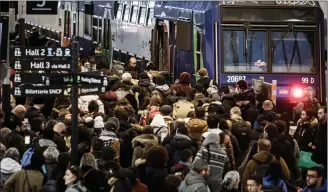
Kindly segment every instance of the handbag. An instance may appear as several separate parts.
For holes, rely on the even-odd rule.
[[[318,164],[313,161],[312,160],[311,158],[312,154],[311,152],[301,151],[300,154],[300,159],[298,165],[301,168],[305,168],[307,169],[313,167],[322,167],[323,169],[323,165],[322,164]]]

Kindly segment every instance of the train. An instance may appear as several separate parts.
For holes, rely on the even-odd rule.
[[[312,88],[320,102],[326,103],[325,70],[325,43],[326,35],[324,14],[318,1],[260,1],[225,0],[221,1],[82,1],[76,2],[58,1],[58,15],[54,16],[55,24],[50,24],[48,19],[38,18],[38,21],[26,17],[26,26],[29,31],[34,25],[42,28],[49,34],[49,38],[60,42],[64,46],[68,44],[73,37],[77,37],[84,54],[91,53],[93,45],[101,45],[104,55],[111,61],[126,64],[130,57],[136,57],[142,66],[152,60],[159,71],[168,71],[171,75],[173,82],[181,72],[190,72],[194,83],[199,77],[197,71],[204,67],[208,69],[209,77],[213,78],[219,85],[233,85],[238,81],[242,79],[251,84],[253,79],[258,79],[263,76],[266,82],[277,81],[276,95],[279,109],[284,111],[286,106],[290,107],[303,96],[308,88]]]

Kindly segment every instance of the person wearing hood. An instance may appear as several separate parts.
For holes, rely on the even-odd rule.
[[[260,126],[262,121],[264,121],[273,122],[276,118],[276,114],[273,110],[273,102],[269,100],[265,100],[263,103],[262,108],[263,106],[263,113],[258,117],[254,123],[253,127],[255,128],[256,127]]]
[[[101,135],[100,133],[99,139],[103,140],[105,146],[110,146],[114,149],[116,153],[115,158],[116,161],[119,162],[120,154],[120,141],[117,135],[118,128],[116,123],[113,121],[108,120],[110,121],[106,122],[104,130],[102,130]]]
[[[212,192],[220,192],[222,185],[222,178],[224,171],[225,167],[229,160],[226,152],[221,148],[220,141],[220,137],[219,135],[215,133],[207,132],[202,135],[206,138],[205,139],[202,144],[200,150],[198,151],[195,159],[202,159],[208,162],[210,173],[208,179],[208,183]]]
[[[168,135],[168,127],[165,121],[163,116],[160,114],[156,114],[153,119],[151,123],[150,124],[151,127],[153,128],[154,134],[159,139],[159,143],[162,143],[164,140]]]
[[[304,192],[326,192],[327,190],[327,181],[328,180],[324,179],[324,175],[327,175],[321,167],[313,167],[309,169],[308,168],[306,179],[306,184],[307,186],[301,191]]]
[[[36,146],[36,148],[40,150],[42,153],[49,147],[55,147],[56,149],[57,145],[53,142],[54,134],[55,134],[53,129],[51,127],[47,127],[49,128],[44,129],[42,136],[42,137],[38,142]]]
[[[206,160],[200,159],[195,159],[192,165],[192,169],[185,179],[180,185],[179,190],[181,192],[208,192],[209,190],[207,184],[207,178],[209,177],[210,173],[210,169],[208,164]]]
[[[149,147],[146,146],[157,146],[158,144],[158,140],[156,136],[152,134],[154,133],[153,132],[152,128],[149,127],[148,129],[147,127],[143,129],[143,134],[136,137],[132,140],[133,154],[132,162],[131,163],[131,167],[134,168],[135,166],[135,161],[138,159],[143,157],[145,152],[145,149]]]
[[[275,156],[271,154],[271,144],[270,140],[266,139],[260,139],[258,142],[257,152],[247,164],[242,176],[243,180],[243,183],[246,184],[249,177],[256,172],[256,171],[258,164],[257,162],[264,163],[267,161],[271,163],[278,163],[281,165],[283,172],[283,179],[287,181],[290,179],[290,172],[288,167],[284,159],[280,157],[278,162]],[[271,161],[268,160],[272,159],[271,160]]]
[[[53,171],[54,171],[57,165],[57,159],[59,155],[59,152],[56,147],[50,146],[43,152],[43,154],[45,158],[45,170],[46,172],[44,173],[46,176],[45,180],[47,181],[48,180],[51,178],[52,178]]]
[[[2,184],[9,179],[11,175],[21,170],[21,166],[19,163],[19,153],[17,149],[13,147],[11,147],[5,151],[3,158],[0,163],[1,171],[0,177],[1,181]]]
[[[197,150],[197,145],[196,141],[189,137],[189,133],[188,129],[184,127],[181,127],[177,129],[176,134],[173,138],[165,147],[167,149],[170,159],[169,157],[168,167],[171,167],[176,164],[181,160],[180,153],[181,151],[185,149],[189,149],[192,152],[193,156],[196,154]]]
[[[191,86],[190,85],[191,79],[190,74],[186,72],[182,72],[179,77],[179,82],[174,84],[170,87],[171,92],[175,93],[175,95],[186,95],[187,97],[190,101],[193,100],[194,96],[193,90]]]
[[[222,184],[222,187],[221,192],[238,192],[238,188],[240,180],[240,177],[238,172],[236,171],[229,171],[229,172],[225,174]]]

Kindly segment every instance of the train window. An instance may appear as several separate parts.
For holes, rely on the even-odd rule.
[[[104,22],[104,43],[103,47],[106,49],[110,49],[110,40],[111,42],[110,32],[111,28],[110,30],[110,19],[105,19]]]
[[[127,53],[123,51],[121,51],[120,57],[120,61],[126,64],[127,62]]]
[[[98,17],[94,16],[93,19],[93,24],[91,25],[98,27]]]
[[[119,61],[120,59],[120,54],[118,50],[114,49],[113,54],[113,60],[115,60]]]
[[[223,40],[224,38],[223,45],[224,72],[260,72],[264,73],[267,72],[267,39],[267,33],[260,31],[249,31],[247,37],[248,35],[247,41],[245,41],[245,31],[239,31],[223,30]],[[249,54],[245,55],[245,52]]]
[[[78,36],[77,32],[76,34],[76,29],[77,25],[76,22],[77,18],[75,17],[77,17],[77,13],[75,12],[73,12],[73,35]]]
[[[125,5],[125,6],[124,12],[123,21],[129,21],[130,11],[130,5]]]
[[[134,7],[130,10],[132,11],[131,17],[131,21],[132,23],[136,23],[138,14],[138,7],[136,6],[132,6]]]
[[[305,31],[301,32],[299,31],[293,31],[295,32],[290,32],[286,34],[285,32],[272,32],[271,35],[274,50],[273,55],[272,72],[297,73],[314,73],[316,69],[315,68],[315,61],[314,56],[315,54],[314,50],[315,42],[315,35],[313,31]]]
[[[89,35],[90,37],[91,33],[91,27],[92,29],[91,25],[92,27],[91,21],[92,23],[92,16],[88,14],[85,14],[84,23],[84,33],[85,35]]]
[[[117,20],[121,20],[122,17],[123,7],[122,3],[119,3],[118,6],[116,17]]]
[[[145,25],[143,24],[145,24],[146,12],[146,8],[141,7],[139,13],[139,24]]]
[[[148,8],[148,14],[147,21],[147,25],[150,25],[153,17],[154,9],[152,8]]]
[[[98,30],[98,42],[101,43],[102,41],[102,30],[100,27]]]
[[[69,38],[71,34],[70,21],[71,21],[70,12],[71,11],[65,10],[64,17],[64,36]]]
[[[95,27],[93,27],[92,40],[93,41],[98,42],[97,39],[98,41],[98,36],[97,38],[98,34],[98,29]]]
[[[196,71],[200,70],[203,65],[202,60],[202,54],[201,50],[202,40],[202,36],[201,29],[197,29],[196,36],[196,51],[195,49],[196,57]]]

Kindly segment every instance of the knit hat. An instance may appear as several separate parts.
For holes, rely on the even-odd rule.
[[[120,125],[119,121],[116,117],[113,117],[109,118],[107,122],[109,122],[110,121],[115,123],[117,128],[116,132],[117,131],[118,131],[120,127]]]
[[[104,124],[103,119],[101,116],[97,116],[94,121],[95,121],[94,126],[95,129],[103,129],[104,128]]]
[[[196,172],[200,172],[205,169],[208,169],[208,164],[205,160],[201,159],[195,159],[192,165],[192,169],[196,171]]]

